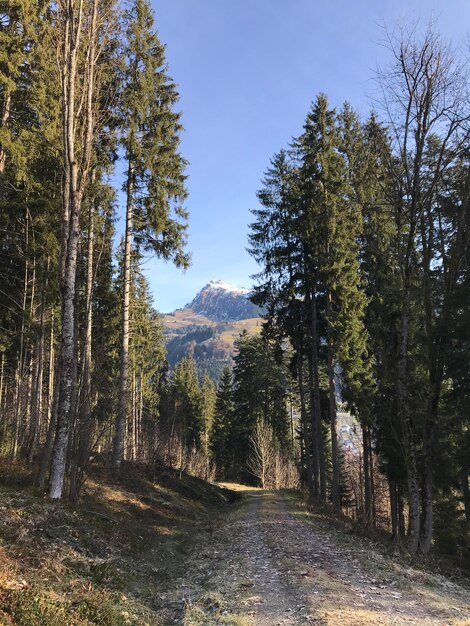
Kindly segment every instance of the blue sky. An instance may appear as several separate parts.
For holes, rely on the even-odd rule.
[[[185,130],[182,139],[182,154],[189,160],[188,177],[190,223],[188,248],[192,253],[192,267],[184,273],[168,264],[152,259],[145,261],[143,268],[150,282],[156,308],[164,313],[183,306],[211,279],[219,279],[250,287],[250,277],[258,268],[246,251],[248,226],[252,218],[249,210],[257,206],[256,193],[270,157],[299,133],[311,102],[319,92],[325,92],[335,107],[348,100],[359,113],[366,115],[373,105],[370,98],[375,93],[373,78],[376,65],[386,63],[387,52],[381,44],[384,23],[390,26],[418,19],[425,24],[432,15],[437,21],[439,31],[456,46],[465,44],[470,23],[470,1],[374,0],[190,0],[152,0],[160,40],[166,44],[169,72],[179,87]]]

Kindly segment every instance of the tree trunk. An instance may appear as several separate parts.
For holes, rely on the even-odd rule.
[[[123,285],[121,329],[121,343],[119,389],[118,406],[113,449],[113,465],[115,477],[119,478],[121,464],[124,455],[126,422],[127,418],[128,396],[129,350],[129,315],[130,299],[132,236],[133,220],[133,168],[129,158],[128,168],[126,210],[126,222],[122,265]]]
[[[368,530],[372,530],[372,509],[371,476],[370,459],[369,448],[370,444],[368,426],[362,426],[363,440],[363,456],[364,478],[364,521],[365,525]]]
[[[137,461],[137,391],[136,382],[135,361],[132,374],[132,410],[131,419],[132,423],[131,440],[131,452],[130,457],[133,461]]]
[[[1,128],[3,129],[7,127],[8,121],[10,117],[11,107],[11,93],[7,90],[4,95],[4,99],[2,108],[1,123]],[[5,171],[6,163],[6,152],[1,143],[0,145],[0,174]]]
[[[333,339],[331,323],[328,320],[327,339],[327,347],[328,353],[327,357],[328,377],[330,422],[332,463],[332,497],[333,509],[337,512],[341,511],[340,488],[339,459],[338,447],[337,424],[337,413],[335,387],[335,368]],[[331,291],[328,289],[327,298],[327,319],[331,321],[332,313],[332,298]]]
[[[404,504],[404,500],[402,492],[402,487],[398,482],[397,489],[397,493],[398,515],[398,521],[399,537],[404,540],[406,533],[405,523]]]
[[[312,473],[313,487],[314,491],[313,494],[316,498],[320,496],[319,483],[320,474],[319,469],[319,450],[317,433],[315,408],[314,403],[314,378],[312,357],[311,350],[309,350],[307,355],[310,403],[310,418],[312,438]]]
[[[410,317],[411,273],[410,261],[412,242],[411,236],[415,230],[409,234],[407,259],[405,269],[405,273],[402,311],[397,364],[397,404],[398,414],[401,422],[403,447],[405,452],[405,462],[407,470],[409,509],[409,548],[412,553],[416,553],[419,545],[420,527],[421,520],[420,511],[420,489],[413,428],[408,404],[407,389],[408,363],[408,344]]]
[[[58,384],[54,384],[53,391],[51,413],[47,433],[46,440],[42,454],[40,467],[37,480],[37,483],[40,488],[44,488],[50,467],[57,428],[58,415],[59,389]],[[57,361],[54,374],[54,378],[57,382],[58,374],[59,362]]]
[[[54,316],[51,312],[51,325],[49,351],[49,374],[47,398],[48,414],[46,436],[45,443],[42,451],[40,466],[36,482],[41,489],[45,486],[47,475],[49,470],[57,422],[58,386],[53,383],[57,377],[58,363],[55,362],[54,353]]]
[[[42,392],[43,370],[43,336],[37,337],[35,352],[35,363],[33,373],[31,401],[31,418],[29,424],[29,430],[27,446],[27,452],[28,462],[32,464],[37,449],[41,417],[42,413]]]
[[[433,527],[433,503],[432,499],[433,491],[433,472],[431,458],[426,458],[425,461],[423,490],[423,509],[422,532],[420,540],[420,550],[423,554],[428,555],[431,548]]]
[[[303,383],[303,368],[302,357],[299,346],[297,346],[296,351],[297,365],[297,369],[299,384],[299,388],[301,407],[301,411],[302,433],[304,445],[304,453],[307,476],[307,483],[310,496],[314,496],[313,470],[310,449],[311,446],[309,434],[307,412],[306,407],[304,386]]]
[[[9,423],[7,417],[8,412],[7,410],[8,404],[11,394],[11,383],[9,386],[9,377],[5,376],[4,390],[3,399],[3,405],[0,409],[2,414],[2,426],[1,437],[3,442],[6,442]]]
[[[85,470],[89,459],[90,451],[91,425],[91,387],[92,365],[92,300],[93,296],[94,260],[94,199],[90,198],[88,217],[87,258],[87,269],[85,291],[85,326],[83,336],[83,349],[81,379],[79,394],[79,406],[76,438],[78,443],[78,449],[76,455],[71,464],[70,497],[72,501],[78,501],[85,477]],[[94,170],[91,176],[92,184],[95,180]]]
[[[50,261],[49,256],[48,258],[43,276],[44,288],[42,289],[40,310],[39,333],[36,342],[36,365],[34,375],[32,393],[32,412],[30,426],[29,443],[28,460],[31,464],[37,451],[43,415],[43,403],[44,397],[43,390],[44,368],[44,335],[45,315],[46,293],[48,286],[48,277]]]
[[[0,368],[0,419],[2,423],[4,422],[6,417],[3,413],[3,409],[4,387],[4,381],[5,359],[5,354],[6,353],[2,352]]]
[[[317,308],[316,291],[314,290],[312,296],[312,357],[314,384],[315,427],[318,444],[318,452],[320,483],[320,497],[323,502],[326,502],[327,495],[327,491],[325,451],[325,447],[323,434],[321,410],[319,372],[318,341],[318,321]]]
[[[392,539],[394,543],[397,543],[399,539],[399,530],[398,509],[397,486],[396,481],[390,479],[389,482],[390,511],[391,513]]]
[[[85,316],[86,320],[84,337],[82,387],[79,442],[78,467],[83,470],[88,461],[90,450],[91,426],[91,417],[92,409],[91,405],[92,385],[92,349],[93,299],[94,259],[94,201],[90,201],[87,250],[87,272],[85,294]],[[95,179],[93,171],[92,182]]]
[[[21,319],[20,344],[18,356],[18,363],[16,373],[16,391],[14,413],[14,429],[11,459],[15,460],[18,452],[19,442],[19,436],[21,427],[22,411],[22,402],[23,380],[25,371],[26,355],[25,339],[26,329],[26,315],[28,295],[29,275],[29,259],[28,255],[29,239],[29,219],[30,215],[28,209],[25,210],[25,259]]]
[[[54,338],[54,315],[51,311],[51,326],[50,330],[49,353],[48,380],[46,403],[47,407],[47,418],[46,425],[48,429],[52,414],[52,410],[54,389],[55,363]]]
[[[469,472],[467,468],[463,468],[461,473],[462,491],[464,504],[465,516],[467,523],[470,523],[470,501],[469,478]]]
[[[376,497],[375,481],[374,460],[373,451],[370,432],[370,427],[368,430],[369,448],[370,462],[369,460],[370,474],[371,500],[372,510],[372,528],[376,528],[377,522],[377,510],[376,506],[377,502]]]
[[[67,246],[68,250],[66,259],[64,283],[62,287],[62,327],[60,345],[58,382],[59,386],[57,431],[54,445],[51,468],[50,487],[50,498],[55,499],[61,498],[62,494],[66,463],[66,455],[68,447],[74,389],[76,382],[74,375],[76,371],[75,312],[75,294],[77,259],[79,232],[79,206],[72,197],[70,216],[70,223],[71,227]]]
[[[74,395],[76,391],[76,369],[77,359],[75,335],[75,301],[77,260],[80,231],[80,212],[90,164],[94,129],[93,97],[95,86],[96,45],[98,0],[94,0],[91,9],[88,39],[84,49],[82,28],[86,21],[82,3],[77,10],[72,0],[68,0],[61,16],[62,54],[59,63],[62,85],[62,118],[66,180],[64,187],[63,213],[65,226],[61,243],[61,303],[61,329],[58,384],[59,384],[57,429],[52,458],[50,484],[50,498],[57,499],[62,497]],[[76,85],[80,74],[78,64],[85,51],[83,99],[83,130],[78,125],[80,114],[77,109]],[[83,131],[83,140],[78,142]]]

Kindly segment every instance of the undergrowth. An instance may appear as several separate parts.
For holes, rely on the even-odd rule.
[[[165,601],[165,594],[184,571],[186,556],[199,544],[204,542],[230,498],[230,493],[196,479],[162,467],[155,472],[143,466],[128,465],[123,468],[123,481],[118,485],[111,483],[105,467],[96,466],[86,486],[81,502],[77,505],[50,501],[41,491],[30,486],[33,482],[30,468],[19,463],[9,467],[0,467],[0,625],[5,626],[116,626],[135,625],[164,626],[182,619],[187,609],[183,598],[169,605]]]

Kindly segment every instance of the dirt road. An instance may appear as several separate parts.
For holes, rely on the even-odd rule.
[[[371,542],[343,533],[311,515],[297,499],[267,491],[244,492],[243,500],[223,523],[207,530],[207,535],[188,564],[187,577],[179,581],[173,601],[184,605],[186,611],[173,622],[191,626],[214,626],[221,624],[264,626],[298,626],[312,624],[330,626],[403,626],[413,624],[425,626],[470,626],[470,592],[444,578],[422,572],[381,554]]]

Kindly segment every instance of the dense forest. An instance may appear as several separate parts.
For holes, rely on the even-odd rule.
[[[378,522],[374,459],[388,483],[389,497],[385,515],[397,542],[407,535],[410,551],[428,554],[435,533],[449,550],[467,550],[470,507],[468,484],[470,449],[468,413],[469,287],[469,119],[467,74],[459,58],[430,27],[421,40],[411,31],[389,36],[390,65],[377,75],[383,118],[374,112],[362,122],[347,103],[337,112],[322,93],[317,97],[308,113],[300,136],[273,157],[258,196],[261,204],[250,230],[251,252],[264,269],[259,273],[256,301],[268,307],[267,327],[278,340],[288,339],[295,352],[301,407],[305,473],[310,495],[324,501],[330,497],[335,510],[342,509],[341,452],[338,448],[336,377],[341,381],[343,399],[362,426],[363,521],[369,528]]]
[[[0,12],[0,455],[11,462],[20,460],[34,467],[37,484],[54,499],[78,500],[92,463],[101,458],[119,481],[129,461],[171,466],[210,480],[227,479],[274,488],[304,486],[312,500],[352,517],[370,530],[382,529],[413,553],[428,554],[434,544],[447,553],[470,554],[470,167],[468,67],[431,26],[422,36],[415,30],[389,33],[389,65],[378,71],[376,110],[362,120],[347,102],[337,111],[322,93],[314,99],[299,135],[273,157],[263,179],[249,234],[249,251],[259,265],[253,301],[266,312],[261,335],[240,335],[233,370],[225,369],[218,388],[207,373],[201,377],[189,355],[170,369],[166,357],[162,320],[153,307],[149,286],[141,270],[142,257],[149,252],[184,269],[191,263],[186,246],[186,162],[179,147],[182,129],[176,85],[170,77],[148,0],[132,0],[123,7],[113,0],[2,0]],[[338,410],[352,414],[360,431],[361,449],[352,454],[338,444]],[[116,234],[117,215],[125,215],[122,237]]]

